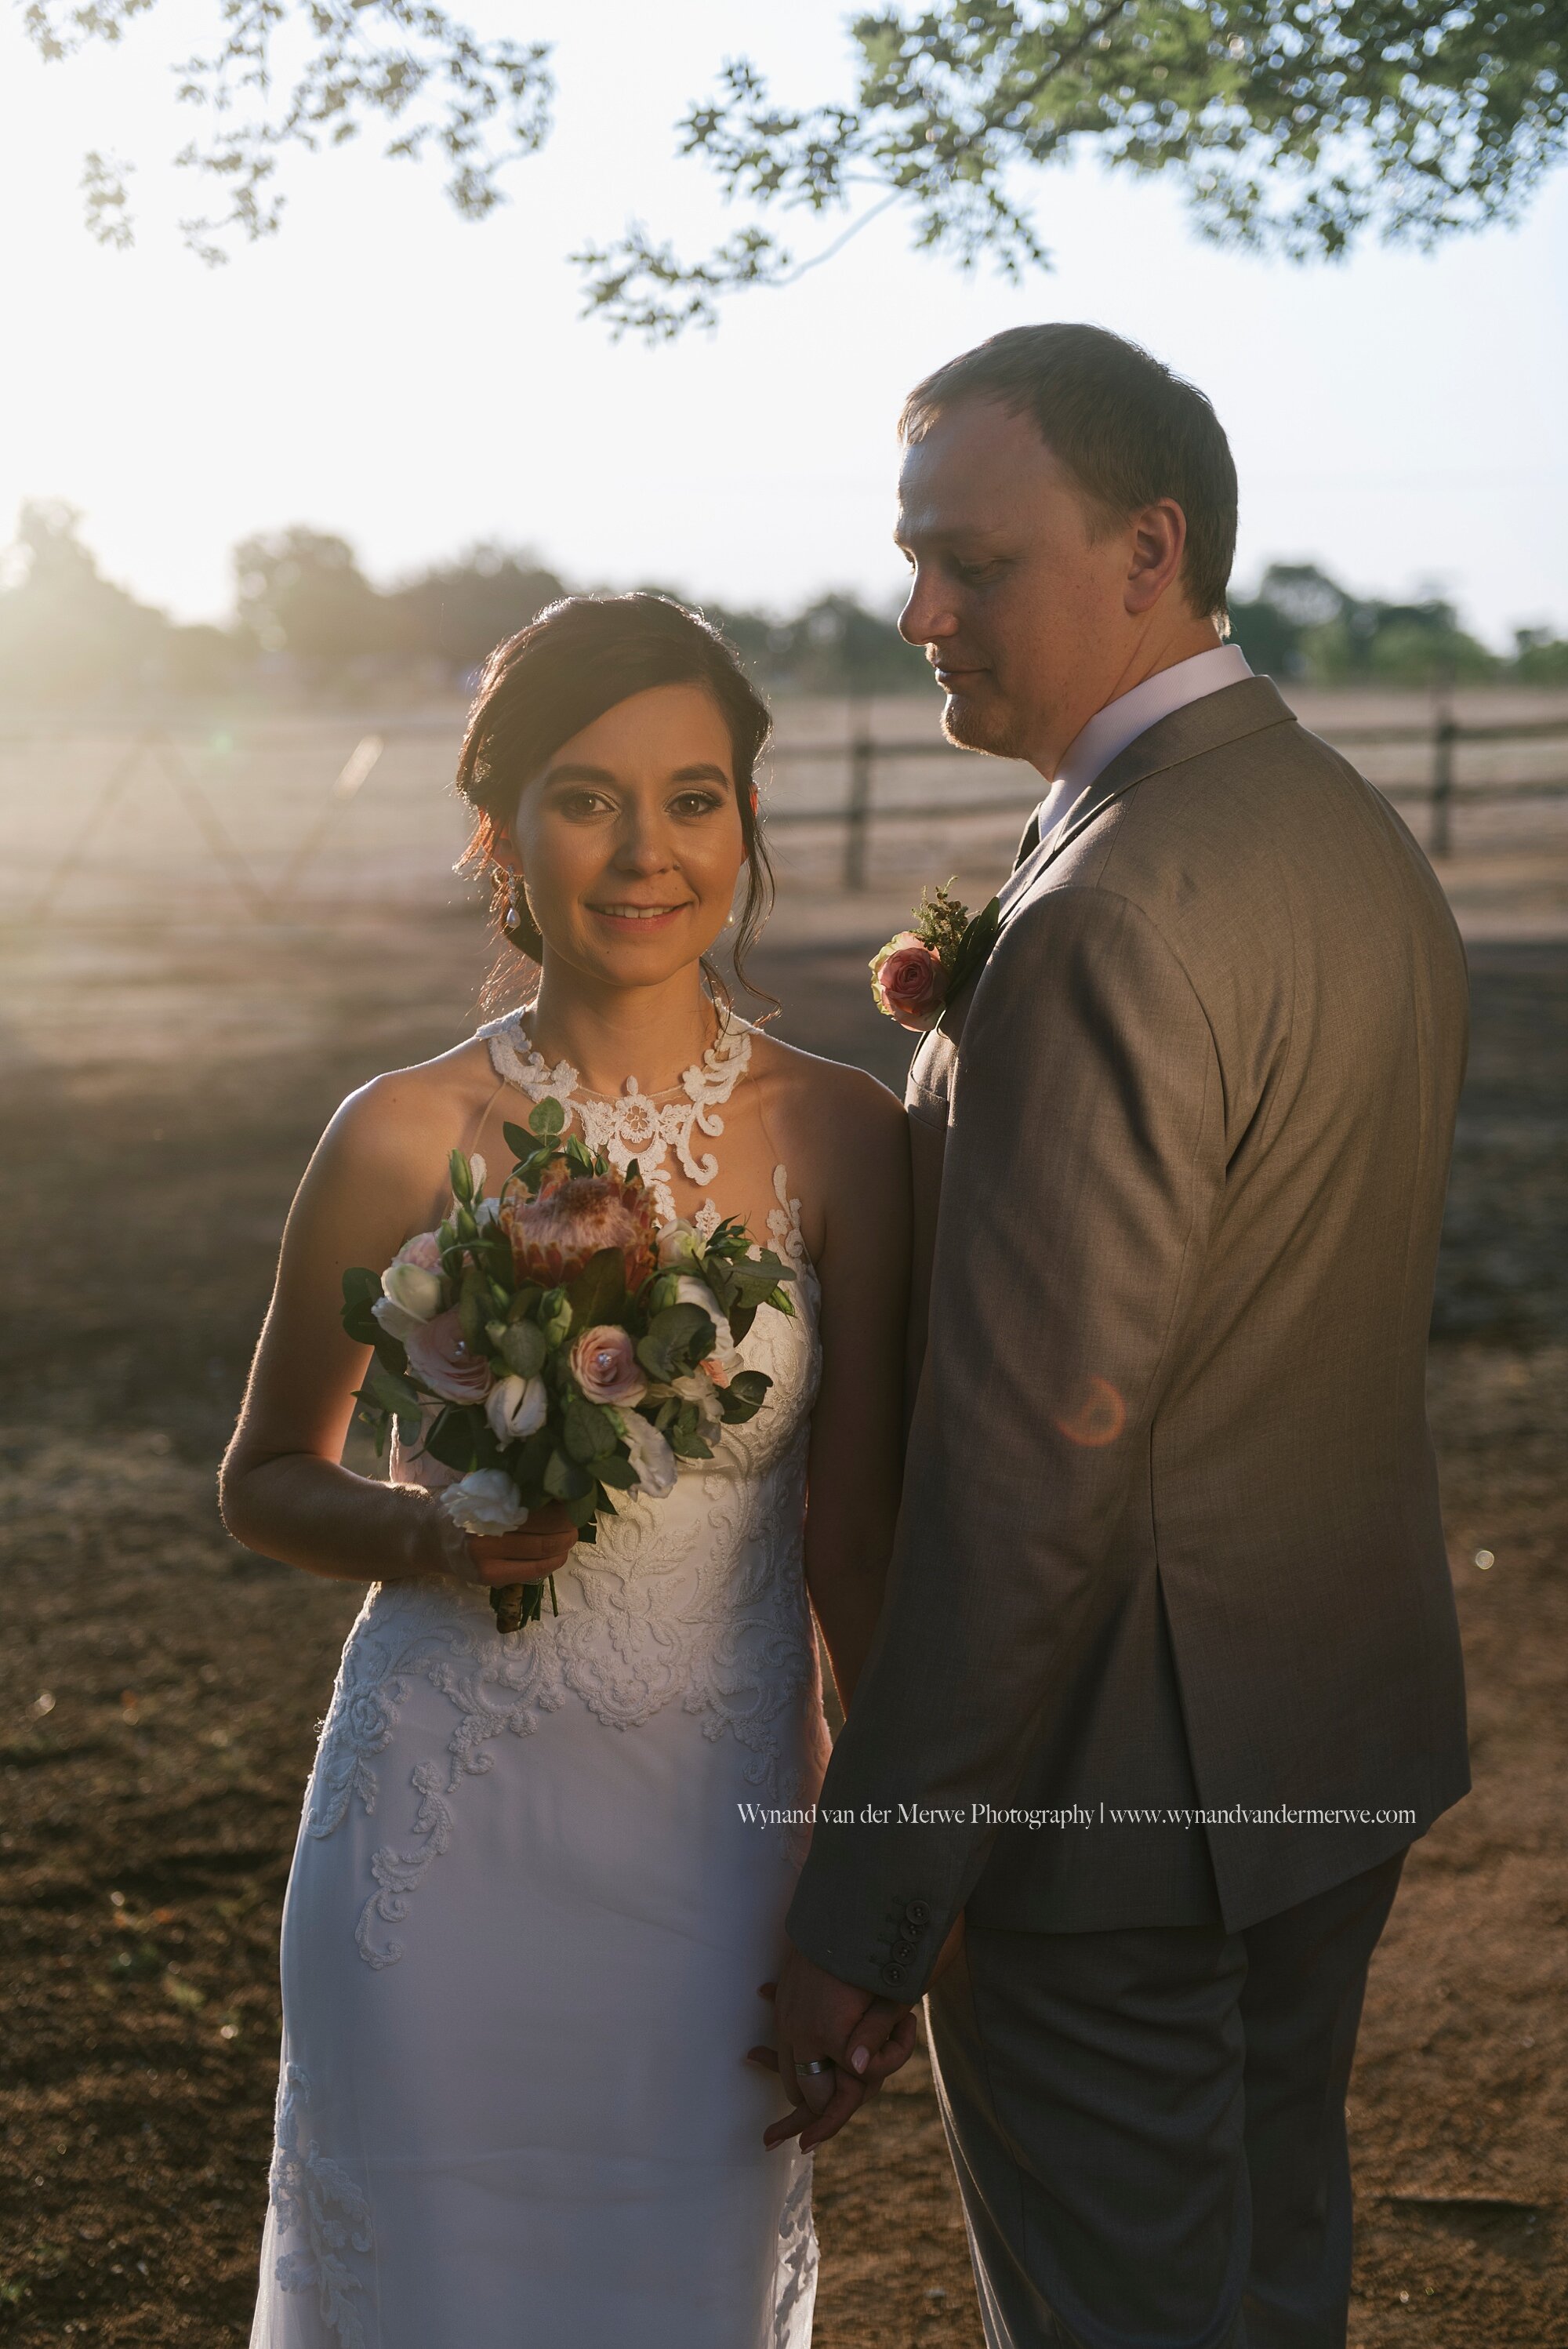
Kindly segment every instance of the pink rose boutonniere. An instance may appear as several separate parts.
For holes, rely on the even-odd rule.
[[[913,927],[898,933],[871,961],[872,987],[879,1009],[911,1032],[925,1033],[938,1026],[948,1003],[985,959],[999,930],[999,905],[995,897],[975,918],[951,894],[951,883],[923,895],[913,916]]]

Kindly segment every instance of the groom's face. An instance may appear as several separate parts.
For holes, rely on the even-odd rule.
[[[1043,440],[1035,422],[988,399],[971,399],[940,415],[922,440],[906,450],[901,471],[897,540],[912,569],[910,594],[898,625],[907,641],[923,645],[946,699],[943,729],[954,742],[1000,755],[1028,759],[1047,773],[1088,716],[1113,693],[1126,657],[1128,537],[1094,507]]]

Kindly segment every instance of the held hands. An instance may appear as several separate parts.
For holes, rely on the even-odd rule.
[[[771,2150],[798,2136],[805,2153],[834,2136],[866,2099],[908,2060],[916,2042],[914,2011],[841,1982],[791,1948],[777,1984],[763,1984],[760,1995],[774,1999],[778,2047],[753,2047],[747,2060],[777,2072],[793,2109],[766,2130],[763,2143]],[[828,2069],[813,2072],[801,2067],[827,2060]]]

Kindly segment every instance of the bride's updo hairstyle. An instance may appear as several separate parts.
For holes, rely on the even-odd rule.
[[[489,873],[494,927],[504,945],[537,963],[543,941],[521,891],[513,901],[509,871],[495,859],[496,843],[511,826],[521,792],[566,742],[617,704],[643,691],[667,685],[696,685],[707,691],[727,724],[748,873],[747,891],[731,950],[736,977],[746,985],[744,961],[772,905],[773,876],[758,816],[754,771],[772,728],[769,713],[725,639],[699,616],[658,594],[636,593],[619,595],[573,595],[559,601],[491,653],[469,714],[455,783],[474,811],[474,826],[460,865]],[[704,972],[720,998],[727,991],[706,957]]]

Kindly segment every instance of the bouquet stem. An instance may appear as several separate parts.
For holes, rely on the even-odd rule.
[[[505,1586],[492,1586],[489,1594],[498,1630],[504,1634],[518,1631],[524,1623],[540,1620],[544,1584],[539,1580]],[[558,1616],[559,1612],[553,1574],[547,1578],[552,1615]]]

